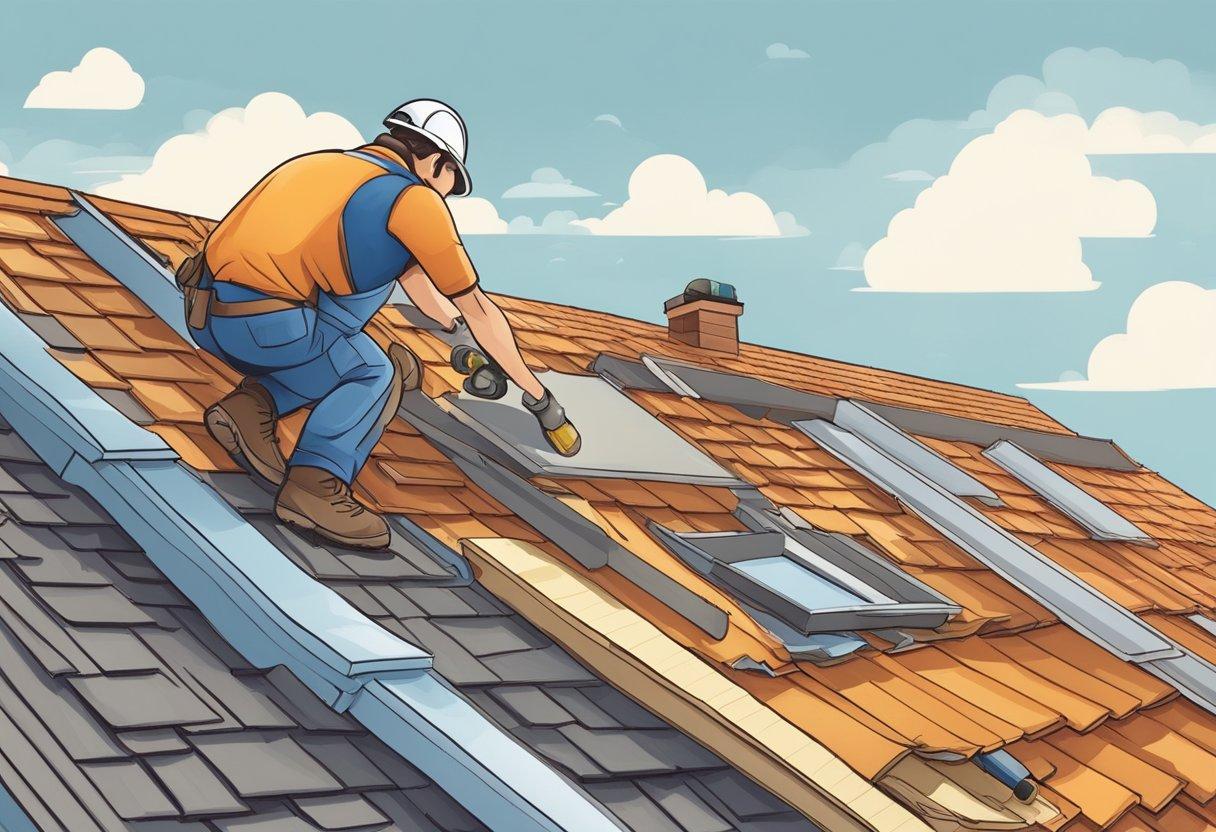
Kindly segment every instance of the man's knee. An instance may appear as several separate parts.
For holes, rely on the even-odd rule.
[[[393,378],[393,366],[387,354],[366,333],[360,333],[349,340],[357,355],[361,364],[345,378],[349,381],[357,381],[381,392],[389,386]]]

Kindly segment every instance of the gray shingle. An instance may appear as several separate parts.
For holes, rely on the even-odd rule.
[[[390,615],[389,611],[384,607],[362,586],[347,584],[335,584],[330,587],[358,610],[369,617],[382,617]]]
[[[36,593],[57,613],[71,624],[132,625],[152,623],[152,619],[112,586],[100,587],[83,587],[42,586],[34,588]]]
[[[17,554],[21,556],[44,558],[53,556],[62,549],[62,540],[53,530],[36,526],[26,526],[18,522],[6,522],[0,523],[0,539]]]
[[[222,832],[318,832],[318,827],[301,818],[286,808],[275,808],[259,812],[255,817],[218,818],[211,821]]]
[[[325,830],[350,830],[387,823],[388,819],[384,814],[362,797],[358,795],[347,794],[306,798],[298,798],[293,801],[298,809],[315,824]]]
[[[154,582],[166,580],[159,571],[147,558],[142,552],[131,552],[106,550],[99,553],[117,572],[129,580]]]
[[[91,763],[82,764],[80,768],[97,787],[120,817],[125,820],[176,817],[180,814],[172,802],[138,763],[123,760],[123,762]]]
[[[456,592],[449,588],[427,587],[400,587],[400,591],[410,600],[430,616],[471,616],[476,615],[476,610],[462,599]]]
[[[223,499],[240,512],[256,512],[269,513],[273,510],[274,494],[266,488],[255,478],[242,473],[222,472],[196,472],[200,478],[218,492]]]
[[[646,732],[618,730],[590,730],[578,725],[570,725],[556,729],[569,739],[600,766],[613,773],[634,776],[651,773],[670,773],[678,770],[721,767],[722,761],[686,736],[672,729]]]
[[[357,725],[346,715],[337,713],[319,699],[287,667],[277,666],[265,674],[263,691],[300,726],[308,730],[352,732],[358,730]]]
[[[17,313],[18,317],[40,338],[50,347],[63,350],[79,352],[85,350],[85,346],[62,325],[54,316],[41,314]]]
[[[336,547],[327,547],[337,559],[359,577],[372,579],[385,580],[407,579],[425,577],[426,573],[422,572],[412,563],[389,549],[379,552],[363,552],[355,550],[346,550]]]
[[[482,657],[545,647],[549,642],[544,637],[515,617],[497,615],[472,618],[460,618],[437,620],[434,624],[454,638],[475,656]]]
[[[481,662],[506,682],[535,683],[574,683],[595,681],[594,677],[556,644],[538,650],[487,657]]]
[[[51,673],[66,671],[53,669],[61,667],[63,661],[80,673],[97,673],[97,667],[81,649],[64,633],[61,625],[31,596],[28,588],[20,584],[7,567],[0,564],[0,617]]]
[[[638,729],[651,729],[668,727],[666,723],[623,693],[606,684],[580,687],[580,692],[624,727]]]
[[[21,439],[16,432],[0,433],[0,460],[7,460],[31,462],[41,462],[37,454]]]
[[[421,608],[412,602],[394,586],[379,584],[371,584],[365,587],[369,593],[393,616],[400,619],[420,617],[425,615]]]
[[[190,750],[188,744],[184,742],[176,731],[167,729],[148,729],[119,732],[117,736],[122,745],[135,754],[146,755],[177,753]]]
[[[301,741],[310,754],[336,776],[343,784],[352,789],[367,789],[394,786],[409,789],[420,788],[427,784],[427,779],[415,768],[376,739],[366,734],[361,734],[350,737],[314,734],[303,737]]]
[[[79,694],[107,723],[116,728],[130,729],[217,722],[221,717],[184,686],[175,683],[161,672],[147,674],[74,678],[68,681]]]
[[[187,753],[153,757],[146,760],[154,773],[186,815],[216,815],[245,812],[248,808],[196,753]]]
[[[687,832],[731,832],[733,827],[699,797],[692,790],[683,780],[672,779],[640,780],[639,787]]]
[[[412,803],[410,797],[399,791],[380,791],[367,794],[367,799],[388,816],[397,828],[411,832],[447,832],[447,830],[441,830],[419,807]]]
[[[23,574],[29,583],[51,585],[86,586],[105,586],[111,583],[110,578],[95,565],[101,560],[97,555],[80,553],[68,549],[64,549],[52,556],[20,559],[13,563]]]
[[[626,781],[603,783],[589,783],[586,787],[589,792],[607,806],[633,829],[649,832],[685,832],[656,804],[643,793],[633,783]]]
[[[584,727],[592,729],[621,728],[621,724],[614,719],[583,695],[579,688],[551,686],[546,689],[548,694],[578,721]]]
[[[575,778],[584,781],[607,778],[608,773],[587,755],[580,750],[555,728],[539,728],[521,727],[514,729],[511,733],[533,750]]]
[[[140,552],[139,548],[119,529],[112,525],[77,525],[58,527],[53,530],[55,536],[74,549],[84,551],[95,551],[100,550],[130,552]],[[146,556],[140,555],[146,562]]]
[[[554,726],[566,724],[574,721],[574,717],[539,688],[531,686],[500,686],[490,689],[489,694],[507,708],[525,724],[536,726]]]
[[[182,679],[185,684],[203,701],[216,700],[221,708],[235,717],[242,726],[249,728],[289,728],[295,726],[295,722],[265,696],[233,676],[232,671],[201,645],[192,632],[173,635],[155,630],[141,634],[144,640]]]
[[[98,395],[112,406],[120,413],[138,425],[147,425],[154,424],[156,420],[140,403],[132,394],[125,390],[115,389],[97,388],[96,391]]]
[[[741,818],[749,819],[788,812],[789,808],[782,801],[762,787],[733,769],[725,769],[718,771],[704,773],[698,776],[697,780],[705,790],[725,803],[735,815]]]
[[[303,569],[319,579],[355,579],[355,573],[330,552],[324,548],[307,541],[293,531],[279,523],[273,516],[261,515],[250,515],[246,519],[278,549],[288,556]]]
[[[94,627],[69,627],[67,631],[84,652],[106,673],[123,673],[158,670],[163,664],[147,647],[143,642],[126,629]]]
[[[63,524],[67,522],[50,508],[45,500],[28,494],[2,494],[0,498],[0,504],[9,515],[24,524],[53,525]]]
[[[500,678],[454,640],[438,629],[429,619],[412,619],[402,625],[414,643],[419,645],[433,654],[435,669],[456,686],[466,685],[493,684],[499,682]]]
[[[273,795],[318,793],[341,790],[341,784],[294,740],[287,736],[272,736],[260,731],[245,731],[237,733],[211,734],[190,737],[190,741],[244,798]]]

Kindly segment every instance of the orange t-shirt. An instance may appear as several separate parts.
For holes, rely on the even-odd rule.
[[[206,262],[215,280],[237,284],[278,297],[305,301],[318,290],[339,296],[377,289],[396,279],[416,260],[443,294],[454,297],[475,288],[478,278],[443,198],[404,167],[399,156],[386,149],[371,144],[356,151],[384,161],[384,167],[368,159],[340,151],[322,151],[293,158],[271,171],[237,203],[211,234],[206,245]]]

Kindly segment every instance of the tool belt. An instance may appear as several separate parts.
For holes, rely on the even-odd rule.
[[[176,284],[183,291],[185,318],[190,328],[200,330],[205,327],[209,316],[228,317],[249,316],[303,307],[312,303],[272,297],[236,302],[225,302],[217,299],[205,266],[204,253],[200,251],[184,260],[175,273]]]

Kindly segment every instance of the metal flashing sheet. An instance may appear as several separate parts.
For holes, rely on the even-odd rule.
[[[520,390],[513,387],[502,400],[492,401],[477,398],[463,392],[447,401],[453,415],[494,443],[500,451],[538,475],[627,478],[726,486],[740,485],[739,480],[600,377],[564,374],[550,371],[538,374],[541,381],[560,402],[582,436],[582,448],[575,457],[565,458],[548,447],[534,416],[522,406]]]
[[[996,463],[1088,531],[1095,539],[1153,543],[1152,538],[1134,524],[1012,442],[1002,440],[983,450],[983,455]]]
[[[996,494],[974,478],[864,405],[850,400],[842,400],[837,405],[832,422],[853,432],[959,497],[975,497],[988,505],[997,506],[1002,504]]]

